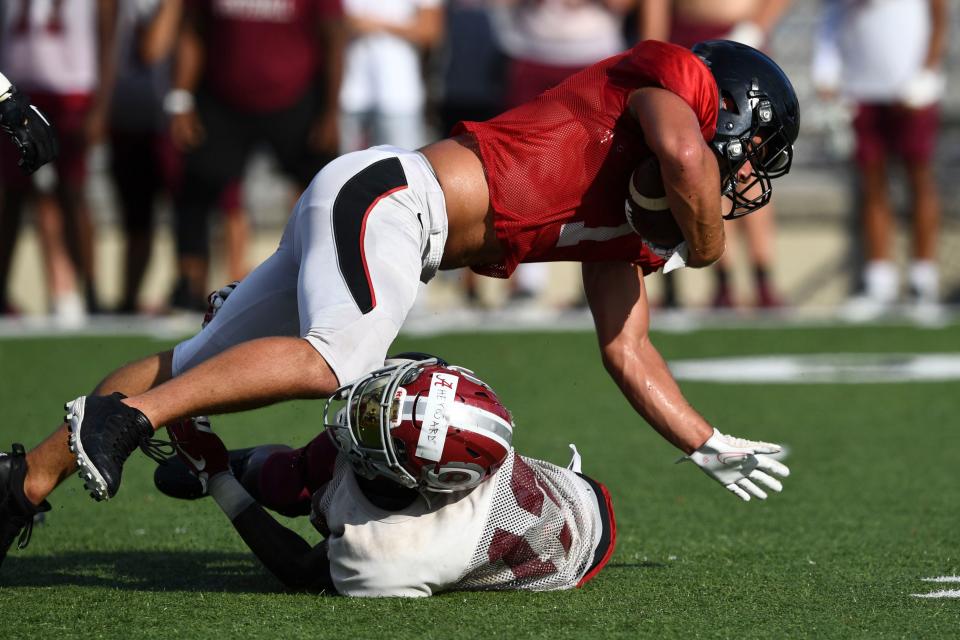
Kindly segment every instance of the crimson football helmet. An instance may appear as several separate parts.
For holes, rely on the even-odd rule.
[[[769,202],[772,194],[771,180],[789,173],[793,157],[793,145],[799,134],[799,103],[791,83],[780,67],[765,54],[749,46],[726,40],[713,40],[697,43],[692,49],[709,67],[718,87],[720,102],[716,133],[710,144],[720,163],[722,192],[733,204],[725,219],[736,218],[761,208]],[[737,173],[748,160],[752,168],[750,178],[744,183],[738,182]],[[759,184],[758,194],[747,197],[746,193]]]
[[[467,369],[451,365],[440,359],[416,354],[417,359],[402,357],[388,359],[386,366],[338,389],[327,402],[324,411],[324,422],[340,450],[347,455],[357,473],[365,477],[383,476],[403,486],[421,491],[450,492],[471,489],[492,475],[504,461],[511,448],[513,425],[510,414],[489,386]]]

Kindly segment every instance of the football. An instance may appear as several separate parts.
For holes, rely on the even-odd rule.
[[[663,185],[658,162],[654,156],[639,164],[630,177],[628,193],[625,204],[625,211],[628,222],[636,233],[651,243],[664,247],[674,247],[685,239],[670,210]]]

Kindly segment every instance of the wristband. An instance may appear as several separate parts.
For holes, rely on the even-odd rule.
[[[194,110],[195,104],[195,100],[193,94],[184,89],[171,89],[165,96],[163,100],[163,111],[169,115],[178,115],[188,113]]]
[[[221,472],[209,480],[208,494],[213,497],[217,504],[226,515],[232,521],[256,501],[252,497],[230,472]]]

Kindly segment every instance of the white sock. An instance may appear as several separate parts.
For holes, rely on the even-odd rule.
[[[939,277],[938,268],[935,262],[930,260],[919,260],[912,263],[909,270],[909,282],[911,287],[919,299],[923,301],[935,302],[939,299]]]
[[[896,300],[899,286],[897,268],[893,261],[877,260],[868,262],[865,267],[864,276],[866,295],[881,302],[890,303]]]

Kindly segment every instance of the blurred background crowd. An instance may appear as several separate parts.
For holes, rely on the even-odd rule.
[[[953,0],[313,0],[1,0],[0,67],[57,125],[61,157],[28,179],[18,173],[12,145],[0,147],[0,314],[8,318],[48,317],[59,327],[77,327],[100,314],[154,314],[205,309],[206,292],[242,275],[274,249],[291,205],[316,172],[338,154],[381,143],[414,149],[446,134],[458,120],[483,120],[539,94],[584,67],[650,37],[688,46],[703,39],[730,38],[766,50],[786,69],[800,96],[802,123],[792,174],[776,182],[774,204],[728,226],[728,248],[723,263],[709,270],[648,278],[654,305],[661,309],[774,310],[831,309],[847,320],[868,320],[903,311],[921,320],[941,320],[960,299],[960,82],[953,78],[960,52],[955,35],[960,19]],[[547,310],[583,308],[577,266],[525,264],[508,284],[457,272],[422,291],[419,312],[519,304]]]

